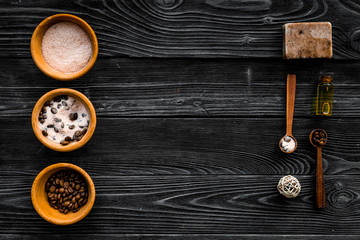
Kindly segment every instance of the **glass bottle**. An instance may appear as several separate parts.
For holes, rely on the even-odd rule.
[[[318,85],[317,90],[317,98],[316,111],[316,115],[332,116],[333,100],[333,86],[331,83],[332,79],[332,75],[322,75],[321,77],[321,81]]]

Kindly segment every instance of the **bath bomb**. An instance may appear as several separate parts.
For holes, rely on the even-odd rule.
[[[288,23],[283,26],[284,35],[283,46],[283,57],[286,59],[313,58],[331,58],[333,53],[332,48],[332,26],[330,22],[312,22],[310,23]]]

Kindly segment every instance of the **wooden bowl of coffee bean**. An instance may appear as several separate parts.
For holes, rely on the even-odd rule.
[[[75,223],[84,218],[91,210],[95,201],[95,187],[93,182],[89,175],[81,168],[75,165],[67,163],[57,163],[46,168],[40,172],[34,181],[32,186],[31,195],[33,205],[38,214],[48,222],[58,225],[67,225]]]
[[[32,125],[34,133],[41,143],[42,143],[47,147],[56,151],[67,152],[75,150],[81,147],[87,143],[93,135],[96,125],[96,115],[94,107],[88,98],[84,95],[76,90],[65,88],[53,90],[47,93],[38,100],[32,112]]]

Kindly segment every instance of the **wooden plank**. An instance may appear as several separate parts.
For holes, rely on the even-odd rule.
[[[0,174],[10,176],[15,173],[26,175],[32,174],[40,171],[48,165],[59,162],[70,162],[82,166],[90,171],[92,175],[105,176],[109,174],[122,176],[127,175],[178,175],[261,174],[265,175],[278,174],[313,175],[315,171],[316,150],[310,144],[308,138],[310,131],[318,127],[327,130],[329,140],[323,150],[324,171],[326,175],[333,174],[355,175],[360,173],[360,155],[359,142],[357,138],[360,128],[357,118],[316,120],[312,119],[294,119],[293,133],[298,142],[298,148],[294,153],[289,155],[281,152],[278,145],[279,140],[285,133],[285,119],[273,118],[269,119],[219,118],[138,118],[99,118],[95,134],[87,145],[76,151],[63,154],[47,149],[36,138],[31,128],[30,118],[1,118],[0,122],[2,138],[0,140]]]
[[[115,176],[111,174],[100,176],[92,176],[97,190],[96,203],[87,218],[77,224],[65,228],[51,225],[40,218],[32,207],[29,193],[35,174],[27,175],[15,173],[11,176],[1,177],[0,208],[0,231],[4,234],[8,233],[27,234],[31,233],[104,234],[215,234],[319,234],[359,235],[360,231],[358,227],[360,223],[359,213],[360,205],[358,197],[360,193],[360,176],[325,176],[325,184],[327,196],[327,207],[323,210],[314,210],[315,184],[314,176],[298,176],[302,186],[302,191],[296,199],[286,199],[277,192],[276,186],[280,176],[247,176],[225,175],[199,176]]]
[[[220,59],[175,59],[170,60],[162,59],[137,59],[120,58],[116,59],[99,59],[94,68],[84,77],[71,82],[65,83],[45,77],[29,59],[0,59],[0,117],[25,116],[30,116],[33,107],[38,99],[49,90],[61,87],[67,87],[74,88],[82,92],[90,98],[94,105],[98,116],[122,117],[127,116],[192,116],[285,117],[286,85],[286,74],[291,73],[297,73],[297,85],[294,117],[312,117],[311,109],[313,101],[316,96],[316,87],[321,72],[334,72],[334,78],[333,82],[335,87],[333,117],[358,117],[360,113],[360,85],[357,80],[360,75],[360,62],[356,61],[337,62],[333,61],[300,61],[288,62],[284,60],[256,60],[234,59],[230,60]]]
[[[114,239],[127,240],[189,240],[195,239],[197,240],[236,240],[240,239],[251,240],[277,240],[281,239],[302,240],[319,240],[317,239],[326,240],[335,240],[339,239],[344,240],[358,240],[360,237],[360,235],[291,235],[290,234],[284,235],[271,235],[249,234],[77,234],[76,239],[94,240],[103,239],[112,240]],[[70,239],[74,237],[74,234],[58,234],[52,233],[54,234],[1,234],[0,237],[7,240],[14,239],[27,239],[31,240],[36,239],[40,239],[44,240],[49,239],[53,240],[58,239]]]
[[[271,57],[282,58],[282,25],[289,22],[330,21],[333,25],[334,58],[341,59],[360,59],[359,5],[356,0],[305,0],[293,1],[259,0],[255,2],[244,0],[235,1],[221,0],[206,0],[192,1],[174,0],[170,1],[154,0],[130,1],[126,0],[118,1],[66,1],[62,2],[57,0],[41,1],[37,0],[31,1],[12,0],[0,2],[0,57],[14,56],[23,57],[30,57],[29,46],[31,35],[35,28],[43,19],[54,14],[63,13],[75,14],[87,21],[94,29],[99,39],[100,51],[100,56],[163,57]]]

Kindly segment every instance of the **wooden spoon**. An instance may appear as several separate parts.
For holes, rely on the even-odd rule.
[[[297,147],[297,141],[292,134],[293,117],[294,109],[295,98],[296,84],[296,75],[292,75],[288,74],[287,77],[287,98],[286,119],[286,135],[281,138],[279,142],[279,146],[281,150],[285,153],[291,153],[295,151]],[[292,138],[294,140],[295,144],[295,145],[294,149],[287,151],[282,147],[283,140],[284,141],[285,141],[289,139],[288,137]]]
[[[320,129],[314,129],[310,134],[309,138],[312,145],[317,148],[317,155],[316,176],[316,207],[319,208],[325,208],[325,198],[324,179],[323,175],[322,156],[321,149],[326,143],[328,138],[327,134],[324,130]],[[323,141],[317,141],[316,139],[316,135],[320,135],[323,134]]]

